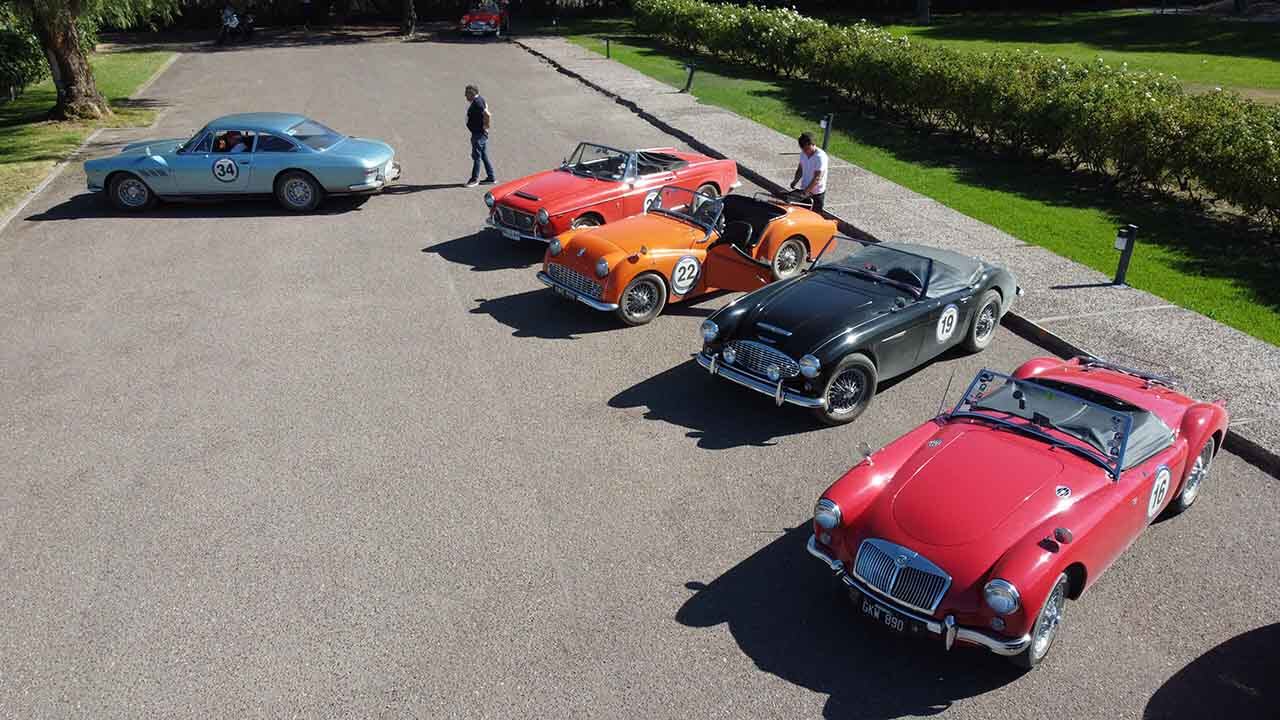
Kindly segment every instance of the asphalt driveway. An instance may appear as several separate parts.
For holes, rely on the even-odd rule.
[[[1191,513],[1153,526],[1093,590],[1067,610],[1067,627],[1047,665],[1023,677],[996,657],[901,644],[855,621],[826,570],[804,553],[805,525],[817,495],[852,463],[859,440],[878,446],[934,414],[953,372],[959,385],[984,364],[1007,370],[1042,351],[1004,331],[982,356],[950,355],[888,388],[855,426],[819,430],[805,415],[706,376],[692,360],[699,322],[729,297],[674,308],[649,326],[633,329],[552,296],[533,278],[542,253],[481,232],[483,188],[461,189],[469,171],[462,86],[476,81],[495,115],[491,155],[502,179],[554,165],[582,138],[623,146],[667,146],[673,141],[630,112],[505,43],[351,43],[186,53],[147,93],[167,109],[152,136],[180,136],[220,113],[262,110],[301,111],[351,134],[385,139],[397,148],[405,176],[391,193],[297,218],[263,202],[163,207],[140,217],[117,217],[86,193],[79,168],[67,169],[0,236],[0,629],[0,716],[9,717],[893,717],[945,711],[947,717],[1185,717],[1273,710],[1280,578],[1280,483],[1228,454],[1220,457],[1205,493]],[[144,134],[134,131],[105,134],[98,153]]]

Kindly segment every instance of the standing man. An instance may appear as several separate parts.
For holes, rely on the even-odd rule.
[[[812,209],[819,214],[823,213],[829,163],[827,153],[815,145],[810,134],[806,132],[800,135],[798,139],[801,155],[796,172],[790,186],[793,190],[799,185],[802,195],[812,201]]]
[[[491,118],[486,102],[475,85],[467,85],[464,93],[468,103],[467,118],[467,127],[471,134],[471,156],[473,160],[473,166],[469,180],[465,183],[464,187],[474,187],[480,183],[477,181],[482,163],[486,174],[483,184],[492,184],[496,181],[494,170],[487,155],[487,141]]]

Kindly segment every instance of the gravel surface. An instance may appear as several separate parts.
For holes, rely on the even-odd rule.
[[[820,430],[804,414],[705,375],[692,360],[699,322],[731,296],[675,307],[648,327],[632,328],[555,297],[533,278],[542,253],[481,232],[483,188],[457,188],[469,171],[462,86],[477,81],[494,110],[493,161],[504,179],[556,164],[580,138],[631,147],[672,143],[649,124],[508,44],[422,42],[266,47],[185,54],[147,93],[168,108],[149,136],[180,136],[216,114],[253,110],[299,110],[347,132],[391,141],[405,168],[401,186],[361,204],[335,201],[315,216],[288,216],[266,201],[163,207],[140,217],[115,217],[84,191],[83,173],[70,167],[0,235],[0,717],[460,717],[885,718],[946,712],[949,717],[1195,717],[1196,702],[1246,718],[1274,688],[1280,549],[1273,541],[1280,502],[1277,480],[1226,454],[1193,512],[1153,526],[1083,600],[1068,607],[1066,629],[1046,666],[1023,677],[994,656],[897,642],[855,620],[826,569],[803,552],[814,498],[852,463],[858,441],[880,445],[932,415],[953,372],[959,385],[984,364],[1007,370],[1042,351],[1004,331],[982,356],[951,355],[886,388],[856,425]],[[142,132],[104,133],[103,154]]]

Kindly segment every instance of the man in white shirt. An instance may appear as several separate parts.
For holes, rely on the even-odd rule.
[[[801,134],[797,140],[802,154],[791,186],[794,190],[799,185],[802,195],[813,203],[813,210],[819,213],[823,212],[829,163],[827,154],[815,145],[810,134],[806,132]]]

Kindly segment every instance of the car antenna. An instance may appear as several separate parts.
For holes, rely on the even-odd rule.
[[[955,377],[956,369],[953,368],[953,371],[948,381],[948,383],[941,398],[937,415],[940,416],[943,414],[943,409],[945,406],[947,397],[949,393],[949,390]]]

